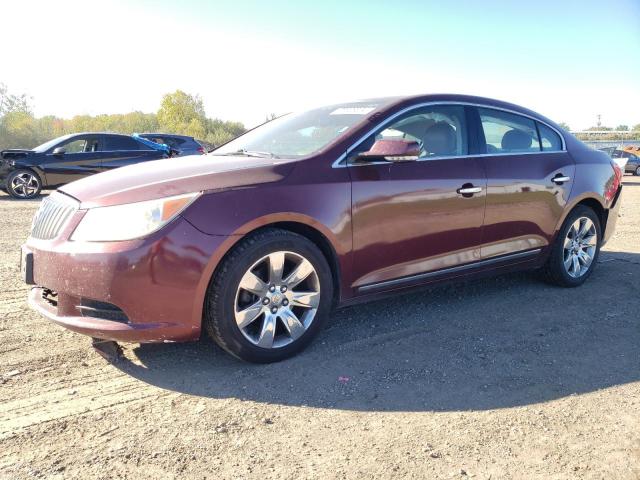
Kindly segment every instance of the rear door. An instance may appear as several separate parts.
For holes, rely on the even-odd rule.
[[[575,172],[575,163],[565,149],[563,140],[557,131],[543,123],[523,115],[497,109],[478,107],[475,123],[479,126],[479,135],[487,153],[481,158],[487,177],[487,195],[481,254],[483,259],[529,251],[533,253],[549,244],[569,198]]]
[[[88,134],[75,136],[51,148],[46,154],[46,159],[43,166],[47,179],[47,183],[51,186],[62,185],[85,177],[99,172],[101,166],[103,146],[100,135],[94,135]],[[52,153],[57,149],[64,149],[63,153]]]
[[[353,223],[354,275],[352,285],[361,293],[375,292],[423,282],[429,275],[437,275],[448,269],[479,260],[485,201],[486,178],[478,158],[468,154],[466,108],[459,105],[432,105],[410,111],[382,127],[349,154],[349,171],[352,181],[352,219]],[[356,158],[358,153],[369,151],[376,140],[396,139],[419,143],[421,153],[416,161],[361,161]]]
[[[165,158],[162,152],[152,149],[137,141],[132,137],[124,135],[105,135],[105,155],[101,166],[102,170],[109,170],[120,167],[137,163]]]

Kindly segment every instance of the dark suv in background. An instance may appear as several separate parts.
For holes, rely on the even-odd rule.
[[[15,198],[27,199],[36,197],[44,187],[50,188],[57,187],[93,174],[127,165],[170,157],[170,151],[167,147],[149,142],[142,142],[129,135],[106,133],[79,133],[62,136],[45,143],[33,149],[13,149],[0,152],[0,187]]]
[[[153,133],[145,133],[137,135],[159,144],[164,144],[168,146],[179,156],[205,154],[208,150],[205,146],[205,142],[195,140],[193,137],[173,134]]]

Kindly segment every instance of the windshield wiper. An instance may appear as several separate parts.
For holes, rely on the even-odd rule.
[[[248,150],[244,149],[239,149],[238,151],[221,154],[219,155],[228,156],[245,156],[249,157],[268,158],[280,158],[274,154],[270,152],[265,152]]]

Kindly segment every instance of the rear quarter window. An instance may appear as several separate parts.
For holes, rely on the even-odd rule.
[[[562,141],[560,136],[553,130],[545,125],[538,122],[538,128],[540,135],[541,146],[543,151],[562,151]]]

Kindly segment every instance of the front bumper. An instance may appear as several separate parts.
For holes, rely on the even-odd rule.
[[[7,180],[10,173],[15,169],[11,166],[7,160],[0,159],[0,189],[5,190],[6,192],[7,186]]]
[[[615,196],[607,213],[606,218],[606,224],[604,227],[604,232],[602,246],[612,237],[615,232],[617,221],[619,216],[619,212],[622,201],[622,193],[623,187],[621,184]]]
[[[181,217],[146,239],[122,242],[75,242],[66,240],[85,213],[79,210],[71,219],[58,237],[52,240],[29,239],[26,246],[33,254],[33,278],[36,285],[28,296],[30,306],[49,319],[73,331],[103,339],[127,342],[162,342],[195,340],[200,336],[203,305],[209,280],[217,263],[226,249],[225,245],[231,241],[230,237],[209,235],[202,233]],[[116,315],[104,315],[105,309],[86,307],[97,304],[110,306]],[[43,294],[51,291],[56,292],[55,301]]]

